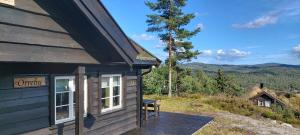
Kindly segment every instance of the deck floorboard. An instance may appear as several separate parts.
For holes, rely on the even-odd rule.
[[[211,117],[195,115],[183,114],[177,113],[161,112],[159,117],[151,117],[146,121],[143,122],[143,127],[138,129],[132,130],[122,135],[190,135],[194,133],[207,124],[213,120],[213,118]]]

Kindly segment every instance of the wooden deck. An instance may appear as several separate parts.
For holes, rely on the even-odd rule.
[[[144,121],[143,126],[142,128],[133,130],[126,133],[123,135],[190,135],[199,130],[199,129],[207,124],[213,120],[213,118],[211,117],[203,116],[191,115],[175,113],[163,112],[162,111],[159,117],[150,117],[148,121]]]

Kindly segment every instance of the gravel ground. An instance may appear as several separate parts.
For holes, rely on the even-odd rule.
[[[261,135],[300,135],[300,130],[299,128],[295,128],[288,124],[282,123],[280,123],[276,121],[268,119],[264,119],[258,120],[248,117],[230,113],[223,112],[219,113],[213,114],[217,116],[228,120],[232,122],[229,123],[225,125],[229,127],[227,128],[239,128],[250,132],[254,134]]]

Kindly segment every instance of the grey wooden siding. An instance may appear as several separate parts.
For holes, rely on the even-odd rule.
[[[77,33],[72,29],[71,22],[72,22],[71,18],[60,10],[63,2],[57,2],[53,0],[45,0],[41,1],[31,0],[15,0],[16,6],[12,7],[0,5],[0,57],[0,61],[15,62],[45,62],[68,63],[76,63],[99,64],[100,62],[91,55],[87,51],[82,45],[81,41],[73,37]],[[76,58],[72,57],[76,56]],[[42,56],[44,57],[37,57]]]
[[[98,78],[95,74],[89,77],[89,91],[92,96],[90,102],[90,110],[91,115],[85,119],[85,126],[84,133],[90,135],[112,135],[124,133],[138,127],[137,126],[137,89],[137,85],[128,85],[128,83],[124,83],[125,85],[124,87],[126,92],[125,95],[126,95],[124,99],[125,101],[123,108],[114,112],[101,114],[99,111],[100,106],[99,103],[98,91],[101,92],[98,88],[99,84]],[[75,128],[73,123],[69,123],[61,126],[57,126],[51,129],[51,134],[56,134],[73,135],[75,132],[74,128]],[[138,78],[135,76],[126,76],[126,82],[133,79],[135,80]]]
[[[25,132],[36,134],[41,132],[55,134],[74,134],[74,121],[56,125],[53,125],[53,113],[54,103],[50,103],[53,86],[50,78],[48,81],[47,86],[43,87],[35,88],[13,89],[13,76],[18,76],[15,74],[25,75],[25,73],[30,74],[47,74],[48,78],[53,77],[56,75],[70,75],[74,69],[72,65],[64,64],[6,64],[0,63],[0,134],[7,134]],[[137,91],[138,84],[129,83],[129,81],[138,79],[136,76],[136,69],[132,70],[132,72],[128,66],[102,66],[98,67],[87,67],[89,96],[89,104],[88,108],[89,116],[85,120],[85,126],[84,133],[94,135],[103,134],[119,134],[128,131],[137,127],[138,118]],[[123,74],[124,101],[124,105],[122,109],[110,113],[102,114],[99,112],[100,104],[99,99],[101,91],[100,87],[99,76],[102,74]]]
[[[89,79],[88,81],[89,97],[89,104],[88,109],[89,107],[89,112],[93,115],[97,115],[99,112],[99,100],[100,86],[98,78],[99,78],[97,74],[93,74],[95,75],[91,75],[88,79]]]
[[[15,61],[23,61],[42,62],[46,62],[44,61],[56,63],[54,62],[71,63],[76,63],[80,61],[85,61],[91,63],[96,62],[98,62],[87,53],[82,50],[66,48],[61,48],[51,47],[41,46],[29,45],[10,43],[1,43],[1,40],[0,43],[0,61],[4,61],[8,62]],[[79,57],[74,57],[74,56],[78,56]]]
[[[0,73],[0,130],[0,134],[14,134],[21,133],[47,127],[49,126],[49,117],[48,86],[35,88],[30,88],[14,89],[12,84],[13,80],[13,74],[6,74]]]

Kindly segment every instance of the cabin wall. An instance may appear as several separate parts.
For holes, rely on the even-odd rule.
[[[89,98],[89,116],[85,118],[84,133],[90,135],[101,135],[121,134],[136,128],[138,127],[137,124],[139,118],[137,114],[137,107],[138,109],[137,100],[138,96],[137,95],[138,84],[132,82],[137,82],[137,70],[130,71],[130,68],[121,70],[117,66],[115,69],[107,68],[101,68],[98,73],[92,72],[94,73],[89,73],[88,82],[88,87],[90,95]],[[101,103],[99,99],[101,93],[99,80],[99,76],[105,74],[123,74],[123,108],[119,109],[112,112],[105,113],[101,113],[100,109],[101,107]],[[73,135],[75,134],[75,127],[74,123],[68,123],[68,124],[56,126],[54,128],[50,128],[52,134],[56,134]],[[96,69],[92,69],[93,72]]]
[[[0,134],[5,134],[20,133],[34,130],[50,126],[49,125],[49,104],[48,81],[46,86],[42,87],[34,88],[13,88],[13,78],[14,74],[8,73],[4,73],[0,73]]]
[[[36,134],[40,133],[51,134],[68,134],[73,135],[75,131],[74,121],[67,122],[62,124],[55,125],[54,122],[53,84],[52,80],[54,76],[68,75],[72,75],[76,68],[76,65],[58,64],[18,64],[0,63],[0,134],[10,134],[29,133]],[[94,67],[86,66],[86,74],[88,78],[88,96],[88,115],[85,119],[84,130],[86,134],[96,135],[103,134],[121,134],[138,127],[137,124],[139,119],[138,112],[138,97],[137,95],[139,86],[138,84],[137,69],[131,69],[127,66],[108,66]],[[106,74],[122,74],[123,102],[123,108],[107,113],[100,113],[101,103],[99,99],[101,93],[99,76]],[[13,88],[13,81],[16,76],[46,76],[46,86],[33,88],[23,88],[19,89]]]
[[[84,132],[88,134],[116,134],[123,133],[129,130],[137,127],[138,115],[138,96],[137,96],[139,84],[126,84],[131,80],[137,81],[138,69],[132,69],[126,65],[122,65],[125,61],[121,56],[105,37],[99,33],[83,14],[76,9],[69,0],[15,0],[15,6],[9,6],[0,4],[0,104],[0,134],[16,134],[30,132],[33,134],[74,134],[74,121],[69,122],[62,124],[54,125],[53,76],[74,75],[78,63],[85,66],[88,78],[89,100],[89,104],[88,108],[89,114],[85,119],[85,127]],[[124,83],[123,87],[124,91],[124,105],[122,109],[110,113],[102,114],[100,111],[101,105],[99,100],[101,91],[99,77],[102,74],[122,74]],[[13,81],[15,76],[32,76],[42,75],[46,77],[46,86],[33,88],[13,88]],[[121,38],[120,33],[115,33],[114,37],[119,42],[126,39]],[[92,64],[97,64],[102,66],[92,66]]]
[[[69,22],[68,17],[58,9],[61,4],[56,4],[51,0],[42,1],[28,0],[15,0],[15,6],[7,6],[0,4],[0,61],[13,61],[36,62],[52,62],[79,63],[80,59],[84,63],[97,63],[97,61],[87,53],[85,49],[80,43],[81,42],[73,37],[74,33],[67,22]],[[46,5],[48,7],[40,7]],[[73,57],[75,55],[78,57]]]
[[[270,105],[275,104],[275,102],[277,105],[281,105],[277,103],[276,103],[275,100],[266,95],[263,95],[256,97],[252,99],[251,99],[254,105],[258,105],[258,101],[264,102],[263,103],[265,108],[266,107],[270,107],[266,105],[266,101],[267,102],[271,103],[268,105],[272,106]]]

